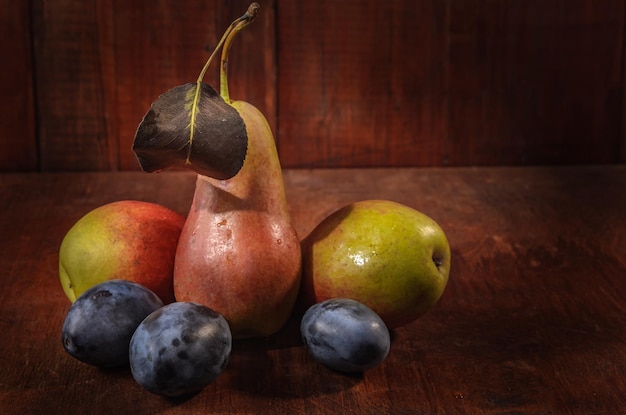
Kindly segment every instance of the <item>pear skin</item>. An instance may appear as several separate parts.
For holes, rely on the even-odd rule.
[[[65,235],[60,247],[59,256],[59,277],[65,293],[72,303],[86,290],[99,283],[113,279],[122,279],[139,283],[157,294],[164,303],[174,302],[173,279],[174,258],[179,237],[185,221],[185,217],[161,205],[141,201],[123,200],[103,205],[87,213],[75,223]]]
[[[245,123],[248,136],[248,152],[243,167],[233,179],[219,180],[198,174],[194,197],[177,249],[174,273],[174,288],[177,301],[191,301],[203,304],[222,314],[228,322],[235,338],[265,337],[277,332],[289,318],[299,290],[301,266],[301,250],[298,236],[291,223],[284,190],[282,172],[271,129],[263,115],[253,106],[239,100],[231,104],[240,114]]]
[[[443,230],[434,220],[420,212],[402,204],[384,200],[366,200],[344,206],[328,216],[302,241],[303,263],[302,290],[298,308],[304,308],[330,298],[350,298],[365,304],[376,312],[391,329],[410,323],[424,314],[439,300],[448,282],[451,258],[449,243]]]

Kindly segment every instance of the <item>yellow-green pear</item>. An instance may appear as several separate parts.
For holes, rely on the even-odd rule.
[[[174,258],[179,237],[185,221],[185,217],[159,204],[130,200],[122,200],[101,206],[87,213],[72,226],[63,238],[59,253],[59,277],[65,293],[72,303],[86,290],[99,283],[113,279],[123,279],[138,283],[153,291],[165,303],[174,302],[173,277]]]
[[[419,211],[395,202],[383,200],[366,200],[347,205],[328,216],[302,241],[303,253],[303,271],[300,304],[305,306],[331,298],[351,298],[368,306],[381,316],[390,329],[410,323],[428,311],[440,298],[447,284],[450,268],[451,255],[448,240],[442,228],[432,219]]]

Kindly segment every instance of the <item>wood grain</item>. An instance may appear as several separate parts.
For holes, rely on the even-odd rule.
[[[102,65],[102,54],[106,52],[106,33],[103,28],[105,22],[99,22],[97,3],[68,0],[49,2],[39,0],[33,2],[33,24],[35,75],[37,89],[36,104],[38,109],[40,159],[39,163],[42,170],[112,170],[114,163],[112,156],[116,150],[116,143],[106,117],[109,99],[107,95],[113,93],[102,85],[106,81],[107,67]]]
[[[619,161],[621,104],[624,10],[624,1],[558,1],[494,2],[478,0],[448,1],[409,1],[279,2],[279,139],[285,166],[296,167],[494,165],[585,163],[609,163]]]
[[[280,119],[279,132],[281,155],[286,166],[335,167],[421,165],[443,165],[446,130],[445,73],[442,69],[445,61],[446,2],[382,1],[346,1],[339,3],[330,1],[300,2],[279,1],[279,114]]]
[[[231,97],[251,102],[265,114],[276,136],[283,166],[294,168],[507,165],[613,164],[626,161],[624,86],[626,1],[563,0],[514,2],[481,0],[394,0],[298,1],[264,0],[256,22],[240,34],[232,50],[230,69]],[[227,25],[247,8],[249,1],[192,0],[188,2],[99,0],[94,2],[33,0],[7,3],[2,9],[2,44],[10,58],[1,68],[0,111],[11,115],[0,121],[0,171],[108,171],[140,169],[130,148],[138,123],[158,95],[182,83],[193,82]],[[216,86],[218,69],[215,63],[204,80]]]
[[[284,176],[292,218],[301,237],[305,236],[322,218],[345,203],[370,198],[392,199],[418,209],[434,218],[446,232],[451,243],[453,260],[450,281],[441,301],[423,318],[394,332],[391,353],[382,365],[360,376],[346,376],[326,370],[311,360],[297,338],[297,320],[271,339],[237,342],[228,369],[201,393],[187,400],[171,401],[145,392],[134,382],[128,370],[97,370],[74,360],[63,351],[59,331],[69,306],[57,278],[58,246],[69,227],[88,210],[110,201],[131,198],[157,202],[186,214],[193,193],[194,175],[182,172],[153,175],[132,172],[104,173],[0,174],[0,233],[0,268],[3,288],[0,292],[0,367],[0,407],[4,413],[269,414],[475,414],[496,413],[543,414],[620,413],[626,404],[626,306],[623,299],[626,295],[626,233],[626,167],[620,166],[601,167],[362,169],[286,170]]]
[[[566,1],[485,2],[473,1],[449,1],[448,49],[450,58],[446,68],[450,96],[448,150],[451,165],[612,163],[619,161],[621,104],[624,10],[624,1]]]
[[[4,55],[0,71],[0,132],[0,171],[36,171],[38,160],[34,99],[33,70],[31,52],[30,7],[28,1],[0,0],[0,49]]]

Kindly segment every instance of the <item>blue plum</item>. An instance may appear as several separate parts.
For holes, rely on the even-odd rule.
[[[127,365],[129,360],[129,344],[134,331],[147,315],[163,306],[161,299],[151,291],[139,284],[123,280],[110,280],[94,286],[84,292],[71,306],[66,316],[62,330],[62,345],[70,355],[83,362],[100,367],[113,367]]]
[[[312,306],[303,315],[300,328],[304,343],[312,357],[318,362],[333,370],[348,373],[361,372],[374,367],[381,363],[389,353],[390,347],[390,336],[389,331],[381,318],[370,308],[355,300],[344,298],[336,298],[323,301]]]
[[[130,364],[132,375],[141,386],[150,392],[164,396],[175,397],[197,393],[219,376],[228,364],[232,345],[232,335],[228,324],[222,315],[205,306],[190,302],[176,302],[167,305],[148,316],[138,327],[130,342]]]

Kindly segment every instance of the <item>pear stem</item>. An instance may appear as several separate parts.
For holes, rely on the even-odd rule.
[[[223,44],[227,36],[232,30],[235,25],[236,21],[230,25],[222,36],[218,44],[213,51],[207,60],[200,73],[198,77],[196,82],[199,87],[214,57],[217,53],[220,48]]]
[[[220,75],[220,95],[226,103],[231,103],[228,85],[228,59],[231,45],[234,39],[239,32],[254,20],[260,8],[259,4],[253,1],[250,5],[245,14],[233,22],[225,34],[225,39],[223,43],[221,58]]]
[[[245,14],[231,23],[224,33],[203,67],[197,79],[197,84],[201,83],[213,59],[228,37],[234,28],[238,25],[243,21],[247,20],[246,25],[252,21],[256,15],[260,6],[256,3],[252,3],[249,7]]]
[[[192,105],[190,129],[190,137],[187,156],[185,164],[191,164],[191,151],[194,134],[195,119],[197,114],[201,88],[203,79],[213,59],[216,55],[221,46],[223,47],[222,54],[222,68],[220,72],[220,92],[225,102],[230,103],[227,81],[226,66],[226,62],[228,55],[228,51],[233,39],[238,32],[254,20],[260,7],[258,3],[254,2],[248,8],[245,14],[231,23],[222,36],[219,42],[207,60],[200,73],[197,79],[195,92]]]

